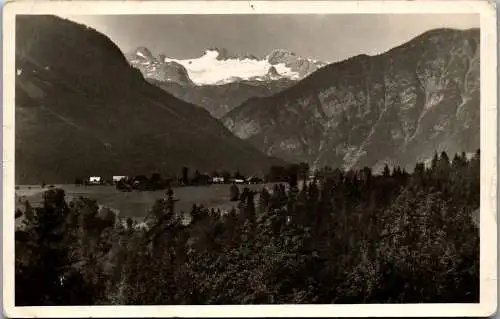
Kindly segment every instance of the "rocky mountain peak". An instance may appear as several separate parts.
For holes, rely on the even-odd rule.
[[[134,67],[140,70],[144,77],[160,81],[173,82],[183,85],[194,85],[188,74],[188,73],[184,66],[174,61],[167,59],[165,54],[159,54],[157,58],[153,55],[149,49],[145,47],[139,47],[131,53],[127,55],[130,64]]]
[[[280,75],[274,66],[271,66],[268,71],[267,74],[270,78],[279,78],[280,76]]]
[[[271,51],[271,52],[267,57],[268,62],[273,65],[280,63],[285,63],[293,57],[297,57],[297,55],[293,52],[287,50],[281,49],[275,49]]]
[[[277,65],[281,64],[290,69],[294,72],[298,74],[298,78],[302,78],[310,74],[320,68],[324,66],[326,63],[308,58],[302,57],[291,51],[286,50],[282,49],[274,49],[267,57],[267,61],[272,65]]]
[[[169,82],[173,82],[184,85],[188,85],[193,86],[195,85],[190,78],[186,69],[182,65],[178,63],[173,61],[161,63],[158,69],[161,75],[161,80]]]
[[[154,56],[148,48],[143,46],[139,46],[141,47],[137,47],[134,51],[134,55],[137,57],[148,60],[155,60]]]

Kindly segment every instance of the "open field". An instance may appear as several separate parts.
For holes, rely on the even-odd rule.
[[[55,187],[64,189],[66,193],[66,199],[69,203],[73,198],[84,197],[89,198],[97,201],[99,205],[108,207],[119,213],[121,217],[141,218],[145,216],[156,200],[165,198],[165,190],[153,191],[144,191],[122,192],[118,190],[113,186],[77,186],[69,184],[65,185],[54,185]],[[194,204],[202,204],[206,207],[211,208],[218,208],[222,210],[228,210],[237,203],[229,200],[229,193],[230,184],[213,184],[215,185],[181,187],[173,188],[175,198],[179,200],[176,204],[176,210],[180,212],[189,212]],[[24,185],[20,185],[16,192],[16,204],[21,206],[24,201],[19,200],[23,197],[29,201],[32,206],[38,206],[42,201],[42,194],[48,188],[42,188],[38,185],[32,186]],[[241,192],[245,186],[252,190],[260,191],[261,187],[266,187],[271,191],[273,184],[258,184],[256,185],[238,185]]]

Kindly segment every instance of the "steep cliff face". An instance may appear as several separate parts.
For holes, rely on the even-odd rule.
[[[472,152],[479,147],[479,57],[479,29],[464,30],[440,29],[427,32],[405,44],[378,56],[360,55],[344,61],[326,66],[295,85],[271,97],[249,100],[230,112],[222,119],[226,126],[238,136],[249,141],[266,153],[286,159],[307,161],[315,167],[326,165],[338,166],[346,168],[368,166],[379,168],[385,163],[412,167],[416,160],[424,160],[432,156],[435,150],[452,152]]]
[[[149,174],[155,171],[176,174],[184,165],[196,169],[208,171],[213,169],[246,170],[250,173],[266,171],[270,165],[283,162],[266,156],[247,143],[238,139],[204,109],[182,101],[145,81],[140,71],[132,67],[117,47],[105,36],[90,28],[53,16],[16,16],[16,91],[15,101],[16,183],[24,184],[44,181],[52,183],[72,182],[75,176],[101,175],[99,176]]]

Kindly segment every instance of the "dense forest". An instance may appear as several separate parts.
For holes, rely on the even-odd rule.
[[[260,194],[244,191],[238,197],[237,209],[224,213],[201,207],[192,207],[190,223],[184,222],[180,213],[176,212],[172,191],[168,191],[166,198],[155,203],[147,218],[149,227],[142,227],[130,219],[123,221],[110,211],[100,209],[95,201],[80,197],[67,204],[63,189],[51,189],[44,193],[44,204],[39,208],[26,204],[22,226],[15,233],[16,253],[16,305],[79,305],[130,304],[136,305],[201,304],[366,303],[479,302],[479,229],[474,217],[478,212],[480,193],[480,155],[478,151],[471,159],[460,153],[450,159],[446,153],[436,154],[429,166],[419,162],[411,173],[399,168],[386,168],[382,174],[373,174],[369,168],[348,171],[326,168],[317,172],[315,180],[306,180],[297,187],[300,176],[292,176],[285,182],[275,184],[271,189],[262,188]]]

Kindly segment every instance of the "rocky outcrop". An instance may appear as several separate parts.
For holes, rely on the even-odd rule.
[[[194,86],[194,84],[190,78],[186,69],[181,64],[171,61],[166,60],[165,55],[161,54],[156,58],[146,47],[138,47],[136,50],[126,55],[127,59],[132,66],[136,68],[148,79],[153,79],[159,81],[172,82],[187,86]]]
[[[267,73],[267,76],[271,79],[275,79],[280,77],[280,75],[274,66],[273,66],[271,67],[270,67]]]
[[[286,50],[280,49],[274,49],[267,57],[267,61],[272,65],[284,64],[285,66],[298,74],[298,78],[301,79],[312,73],[322,67],[326,65],[326,63],[306,58],[301,57],[292,52]]]

